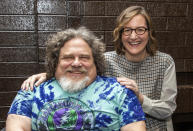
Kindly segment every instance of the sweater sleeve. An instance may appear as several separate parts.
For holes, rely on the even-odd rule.
[[[164,78],[162,87],[161,96],[160,100],[153,100],[144,95],[144,101],[142,105],[143,111],[151,116],[152,116],[159,119],[166,119],[171,116],[174,111],[175,111],[176,107],[176,101],[177,91],[176,76],[175,65],[173,61],[172,63],[169,67],[165,72],[164,74]]]

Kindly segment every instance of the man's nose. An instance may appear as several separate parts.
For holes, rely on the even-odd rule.
[[[71,65],[75,67],[77,67],[81,66],[81,60],[80,62],[79,58],[75,58],[72,63]]]

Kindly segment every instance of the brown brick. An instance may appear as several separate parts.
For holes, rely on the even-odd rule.
[[[77,16],[81,15],[81,12],[83,12],[81,6],[81,2],[79,1],[69,1],[69,13],[68,11],[69,14],[67,15],[72,16]]]
[[[0,121],[0,129],[6,128],[5,127],[5,119],[2,120],[4,121]],[[0,115],[1,114],[4,113],[0,111]],[[7,116],[7,114],[6,112],[6,114]],[[0,108],[0,110],[1,110],[1,109]],[[7,109],[6,111],[7,112]],[[3,114],[3,115],[4,115],[4,114]],[[5,117],[6,117],[6,116],[5,116]]]
[[[176,73],[177,77],[177,81],[178,85],[193,85],[193,81],[192,80],[193,76],[193,72],[178,72]]]
[[[193,17],[193,4],[188,4],[188,16]],[[192,2],[193,2],[193,1],[192,0]]]
[[[68,26],[69,28],[73,27],[74,28],[78,27],[82,25],[81,22],[81,17],[79,17],[73,16],[75,17],[71,16],[73,17],[68,17]]]
[[[38,22],[39,22],[38,25],[38,29],[41,30],[51,31],[54,30],[62,30],[66,28],[67,26],[67,20],[66,16],[39,16],[38,19],[39,17]]]
[[[0,14],[18,14],[16,15],[21,14],[34,14],[34,0],[26,0],[28,1],[20,0],[1,0],[0,3],[1,7],[0,5]]]
[[[189,59],[193,58],[193,50],[192,52],[193,49],[192,48],[180,47],[181,48],[176,47],[174,48],[173,46],[172,48],[168,48],[166,49],[167,53],[171,54],[175,59]]]
[[[105,17],[104,20],[104,28],[103,29],[107,31],[113,31],[116,26],[116,17]]]
[[[165,17],[152,17],[152,22],[154,30],[159,31],[165,31],[166,29],[167,21]]]
[[[6,77],[2,78],[3,77],[0,78],[1,92],[16,91],[18,91],[21,87],[21,85],[23,82],[27,77]]]
[[[193,72],[192,71],[190,72],[186,72],[187,74],[187,79],[185,80],[187,80],[186,84],[191,85],[193,85],[193,79],[192,81],[193,76]]]
[[[107,46],[114,46],[113,39],[113,32],[112,31],[108,31],[108,33],[106,30],[105,35],[105,42]]]
[[[192,1],[193,0],[167,0],[167,2],[178,3],[188,3]]]
[[[185,60],[185,71],[188,72],[193,72],[193,59],[189,59]]]
[[[156,37],[158,41],[160,47],[184,47],[185,45],[185,33],[181,32],[178,32],[173,31],[169,32],[156,32]]]
[[[118,16],[121,12],[122,10],[126,8],[126,5],[124,4],[120,4],[123,2],[118,1],[116,2],[105,2],[105,15],[110,16]]]
[[[146,9],[151,17],[160,16],[158,17],[163,16],[167,15],[166,14],[166,7],[164,3],[162,2],[157,3],[159,2],[155,3],[157,2],[151,2],[147,4]]]
[[[146,8],[150,15],[151,16],[186,16],[187,14],[187,4],[177,3],[170,3],[158,2],[160,3],[153,2],[155,3],[151,2],[153,3],[148,3],[147,6],[147,8]]]
[[[82,20],[83,25],[84,25],[90,29],[93,30],[113,30],[115,27],[115,19],[117,18],[113,17],[83,17],[83,22]]]
[[[193,18],[179,17],[173,17],[175,18],[170,17],[169,19],[168,17],[168,30],[179,31],[193,31],[193,23],[192,25],[193,21]]]
[[[43,65],[35,63],[0,63],[0,77],[10,76],[10,77],[14,76],[13,77],[17,76],[20,77],[18,76],[22,77],[31,75],[37,73],[42,72],[43,67],[42,67]]]
[[[27,46],[30,45],[36,45],[36,40],[35,33],[33,32],[0,32],[0,40],[1,46],[10,46],[23,45]]]
[[[83,2],[83,7],[84,13],[82,13],[86,16],[88,15],[91,16],[89,15],[95,16],[95,15],[99,16],[97,15],[101,16],[105,15],[105,2],[101,1],[88,1],[90,2],[86,1],[88,2]]]
[[[3,122],[4,121],[5,121],[7,117],[7,114],[9,110],[9,107],[7,106],[0,106],[0,115],[1,113],[0,118],[1,123],[2,121],[1,125]]]
[[[57,0],[51,1],[53,0],[49,1],[51,0],[38,0],[37,3],[37,7],[38,13],[43,14],[60,14],[64,15],[68,14],[66,12],[66,5],[67,5],[65,0]]]
[[[191,33],[186,33],[187,40],[186,41],[185,46],[188,47],[193,47],[193,32],[189,32]]]
[[[0,105],[3,106],[10,106],[17,93],[17,91],[15,92],[0,92],[0,99],[4,101],[0,101]],[[6,101],[6,102],[5,103],[5,101]]]
[[[12,47],[6,48],[8,47],[2,47],[1,49],[0,47],[0,62],[25,62],[29,61],[27,62],[37,61],[37,55],[36,48],[27,48],[29,47],[25,48]]]
[[[3,31],[8,31],[21,30],[19,31],[26,30],[33,30],[35,29],[34,24],[34,16],[32,15],[28,15],[30,16],[0,16],[0,29]]]
[[[179,105],[176,111],[176,112],[183,113],[188,113],[192,112],[192,108],[193,94],[192,96],[193,89],[192,85],[180,85],[182,86],[178,86],[178,93],[176,101],[177,104]]]
[[[183,85],[187,83],[187,76],[185,72],[176,72],[177,85]]]
[[[147,2],[145,3],[150,2],[160,2],[160,0],[134,0],[132,1],[141,2]],[[168,2],[168,0],[161,0],[161,2]]]
[[[175,60],[176,72],[184,72],[185,70],[185,63],[183,59],[177,59]]]
[[[45,60],[45,55],[46,51],[45,47],[40,47],[39,50],[39,61],[44,62]]]
[[[184,15],[184,18],[187,14],[188,9],[187,11],[188,7],[187,9],[187,4],[179,3],[169,3],[165,4],[166,11],[165,9],[166,12],[167,17],[168,16],[172,16],[183,17]]]
[[[45,46],[45,43],[51,35],[57,33],[55,32],[45,32],[39,31],[38,34],[38,40],[39,46]]]
[[[104,30],[104,17],[83,17],[83,22],[82,20],[83,25],[87,27],[92,30]]]
[[[117,1],[109,2],[105,2],[105,15],[110,16],[117,16],[125,9],[130,6],[134,5],[138,5],[145,6],[145,4],[143,3],[137,3],[130,1],[128,3],[128,0],[124,1]]]

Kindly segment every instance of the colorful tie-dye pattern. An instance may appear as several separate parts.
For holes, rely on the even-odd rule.
[[[20,90],[14,100],[9,111],[9,114],[17,114],[27,116],[32,119],[32,131],[43,131],[48,130],[52,131],[63,130],[69,131],[70,130],[76,130],[111,131],[115,131],[120,130],[121,127],[127,124],[137,121],[145,120],[145,117],[139,102],[135,94],[130,90],[122,86],[117,82],[115,78],[109,78],[105,77],[97,76],[96,80],[90,85],[81,91],[76,93],[69,93],[64,91],[59,85],[56,79],[54,78],[46,82],[35,88],[33,92],[29,91],[24,91]]]

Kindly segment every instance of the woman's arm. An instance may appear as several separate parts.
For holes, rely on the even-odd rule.
[[[33,86],[36,85],[34,86],[39,86],[42,82],[46,81],[46,73],[40,73],[38,74],[33,75],[29,77],[28,76],[28,80],[27,78],[23,83],[22,82],[21,89],[26,90],[30,89],[33,90]]]
[[[138,100],[139,100],[141,104],[143,104],[144,98],[143,96],[139,91],[137,83],[133,80],[125,77],[117,77],[117,81],[122,85],[123,85],[127,88],[131,89],[133,92],[134,90],[134,92],[138,98]]]
[[[175,65],[173,62],[168,69],[166,71],[164,75],[164,78],[162,87],[161,96],[160,100],[153,100],[144,95],[144,101],[142,105],[143,109],[144,112],[150,115],[159,119],[165,119],[171,116],[173,112],[174,112],[176,108],[176,103],[177,89],[176,76]]]
[[[134,91],[137,96],[139,100],[142,105],[143,110],[146,114],[150,114],[149,115],[159,119],[166,119],[171,116],[174,111],[175,111],[176,107],[177,86],[176,79],[176,75],[175,66],[174,62],[173,62],[166,71],[164,75],[164,77],[161,94],[161,98],[159,100],[155,100],[151,99],[139,92],[138,86],[137,85],[135,81],[128,78],[122,77],[117,78],[117,79],[120,83],[121,84],[126,86],[126,88],[128,88]]]

